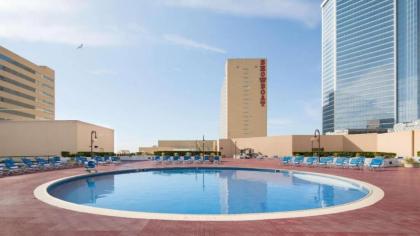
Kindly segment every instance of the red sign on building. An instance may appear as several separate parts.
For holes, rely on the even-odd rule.
[[[266,85],[267,75],[266,64],[266,60],[264,59],[260,61],[260,103],[263,108],[266,104]]]

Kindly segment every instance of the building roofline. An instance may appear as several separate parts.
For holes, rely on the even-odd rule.
[[[324,5],[330,0],[324,0],[321,5],[321,8],[325,6]]]

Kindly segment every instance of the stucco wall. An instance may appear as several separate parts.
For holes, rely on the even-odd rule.
[[[321,136],[321,146],[326,151],[338,151],[361,152],[390,152],[395,153],[399,156],[416,156],[418,151],[420,151],[420,130],[418,131],[410,131],[390,133],[380,134],[365,134],[343,135],[325,135]],[[294,152],[304,152],[311,151],[312,146],[311,141],[312,135],[291,135],[287,136],[260,137],[225,140],[220,141],[221,150],[223,155],[229,156],[233,156],[236,141],[237,155],[240,149],[249,148],[253,148],[256,152],[260,152],[266,155],[290,155]],[[314,149],[318,147],[316,140],[313,144]]]
[[[279,156],[288,155],[292,155],[292,136],[272,136],[270,137],[263,137],[247,138],[227,139],[223,139],[219,140],[219,145],[222,155],[229,156],[233,156],[236,146],[236,153],[239,154],[240,149],[251,148],[256,152],[261,152],[262,154],[270,156],[275,155],[281,155]]]
[[[90,145],[91,131],[96,131],[97,135],[97,139],[94,140],[94,147],[97,146],[97,148],[94,148],[94,152],[114,152],[114,130],[107,128],[87,123],[81,122],[77,122],[77,151],[90,151]]]
[[[351,135],[347,135],[343,136],[343,151],[356,152],[374,152],[378,150],[377,144],[377,140],[378,134],[355,134]]]
[[[413,140],[412,131],[404,131],[406,132],[387,133],[378,135],[378,150],[384,152],[392,152],[397,153],[398,156],[412,156],[413,145]]]
[[[43,156],[60,155],[62,151],[67,151],[74,153],[81,151],[90,150],[90,130],[95,129],[99,130],[98,134],[103,134],[102,138],[98,139],[99,146],[103,145],[105,151],[114,151],[114,139],[113,130],[78,121],[0,121],[0,156]]]

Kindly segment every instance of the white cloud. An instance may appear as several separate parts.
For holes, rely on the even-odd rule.
[[[280,18],[294,20],[302,22],[306,25],[312,27],[318,25],[320,21],[320,8],[321,0],[160,0],[161,3],[167,6],[191,8],[196,9],[205,9],[217,12],[242,16],[260,17],[269,18]]]
[[[116,27],[112,28],[108,28],[89,22],[84,14],[89,7],[88,2],[80,0],[33,0],[29,1],[17,0],[0,0],[0,37],[6,39],[27,41],[30,42],[38,42],[55,43],[75,45],[82,43],[89,46],[96,46],[119,45],[124,43],[127,39],[127,35]]]
[[[193,40],[179,35],[173,34],[167,34],[163,36],[164,40],[165,40],[171,43],[189,48],[193,48],[198,49],[209,51],[217,53],[226,54],[226,50],[203,43],[199,42]]]

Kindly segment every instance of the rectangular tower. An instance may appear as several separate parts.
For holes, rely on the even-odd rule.
[[[267,59],[228,59],[225,68],[225,79],[221,93],[221,130],[220,132],[221,138],[233,138],[256,137],[267,136]]]
[[[419,110],[420,106],[419,59],[419,0],[406,0],[402,1],[392,0],[361,1],[357,0],[325,0],[322,4],[322,67],[323,133],[344,130],[356,132],[368,132],[372,131],[383,132],[392,127],[395,123],[415,121],[420,118]]]
[[[0,120],[54,120],[55,116],[55,78],[53,70],[45,66],[39,66],[27,60],[0,46]]]

